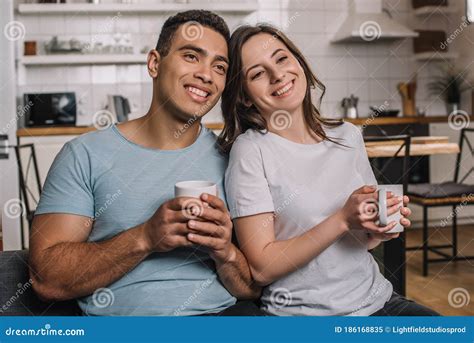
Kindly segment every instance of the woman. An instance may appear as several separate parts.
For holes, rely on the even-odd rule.
[[[369,164],[361,133],[353,124],[336,121],[323,120],[311,99],[311,88],[319,89],[324,95],[324,86],[314,75],[301,53],[283,33],[267,25],[241,27],[232,35],[229,54],[232,58],[222,102],[225,127],[219,138],[219,145],[224,152],[231,152],[225,183],[228,202],[241,248],[248,260],[255,281],[265,287],[262,297],[262,310],[274,315],[437,315],[433,311],[406,299],[393,292],[392,285],[381,274],[376,262],[368,251],[384,240],[396,238],[398,234],[387,233],[396,223],[379,228],[371,211],[376,194],[376,180]],[[387,200],[389,215],[400,209],[403,216],[400,222],[406,229],[411,223],[406,217],[412,212],[406,206],[408,198],[397,198],[390,194]]]

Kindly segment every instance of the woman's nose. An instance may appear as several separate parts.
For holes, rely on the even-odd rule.
[[[277,71],[273,71],[275,72],[272,72],[272,76],[271,81],[273,83],[277,83],[283,81],[285,77],[285,73]]]

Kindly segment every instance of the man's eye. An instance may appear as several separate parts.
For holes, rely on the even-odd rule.
[[[187,60],[196,61],[197,59],[197,57],[195,55],[191,54],[186,54],[184,55]]]
[[[259,71],[261,72],[258,72],[252,76],[251,80],[253,80],[257,78],[263,74],[263,71]]]
[[[222,65],[218,65],[216,66],[219,71],[225,74],[226,72],[226,68]]]

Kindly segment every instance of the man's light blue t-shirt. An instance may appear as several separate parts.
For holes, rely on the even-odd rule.
[[[149,219],[164,201],[174,198],[174,183],[187,180],[207,180],[217,183],[220,198],[225,199],[223,179],[227,161],[215,148],[216,136],[203,126],[196,141],[186,148],[177,150],[162,150],[145,148],[126,139],[115,125],[105,130],[92,132],[81,136],[65,144],[49,170],[40,201],[35,214],[54,213],[67,213],[96,218],[88,242],[106,240]],[[206,252],[198,248],[179,248],[167,253],[153,253],[122,277],[103,290],[77,300],[86,315],[193,315],[218,312],[234,304],[236,300],[226,289],[218,279],[213,261]]]

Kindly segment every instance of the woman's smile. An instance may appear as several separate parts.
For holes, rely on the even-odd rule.
[[[292,92],[294,88],[295,82],[295,80],[294,79],[284,84],[284,85],[273,92],[272,91],[271,95],[278,98],[283,98],[288,96],[293,93]]]

